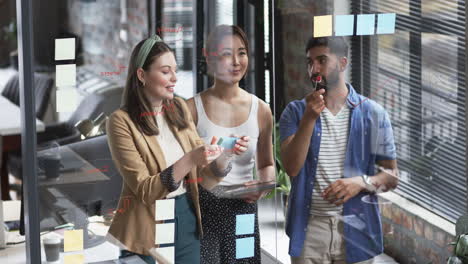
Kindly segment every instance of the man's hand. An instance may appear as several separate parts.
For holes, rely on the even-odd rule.
[[[325,189],[321,194],[323,198],[331,203],[333,203],[338,206],[346,202],[360,192],[365,189],[365,185],[361,177],[355,177],[340,179],[334,182]]]
[[[306,108],[304,113],[304,117],[313,120],[317,120],[321,112],[324,110],[325,106],[325,102],[323,96],[324,92],[325,94],[325,89],[320,89],[320,90],[312,92],[305,97],[306,104]]]

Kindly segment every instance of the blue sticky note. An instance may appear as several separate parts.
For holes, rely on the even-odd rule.
[[[373,35],[375,30],[375,14],[360,14],[362,15],[357,15],[357,28],[356,35]]]
[[[255,245],[254,247],[255,242],[255,238],[253,237],[250,237],[246,238],[236,239],[236,259],[246,258],[253,257],[254,255],[254,251]]]
[[[378,19],[377,34],[394,34],[395,32],[396,14],[394,13],[388,13],[384,14],[378,14]]]
[[[222,137],[222,141],[220,146],[227,150],[233,149],[235,145],[238,138],[234,137]]]
[[[237,215],[236,218],[236,235],[240,235],[253,234],[254,232],[255,214],[245,214],[241,215]]]
[[[354,15],[338,15],[336,16],[335,17],[335,36],[348,36],[353,35],[354,25]]]

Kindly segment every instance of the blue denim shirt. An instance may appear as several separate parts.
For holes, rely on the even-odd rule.
[[[387,113],[384,108],[375,102],[357,93],[351,85],[347,83],[348,91],[347,104],[350,109],[349,135],[344,166],[344,178],[359,176],[364,174],[375,175],[375,162],[381,160],[396,160],[396,152],[391,124]],[[361,192],[344,204],[343,209],[344,235],[347,263],[354,263],[369,259],[383,252],[383,237],[377,195],[366,192]],[[298,175],[292,178],[292,186],[289,198],[286,232],[290,239],[289,254],[294,257],[300,256],[302,251],[310,212],[311,198],[314,187],[321,137],[321,121],[319,117],[316,122],[305,162]],[[306,104],[305,99],[290,102],[281,115],[280,124],[280,141],[282,142],[288,137],[296,133],[305,110]]]

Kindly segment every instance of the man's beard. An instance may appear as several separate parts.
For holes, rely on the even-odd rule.
[[[315,83],[314,81],[319,74],[316,74],[312,75],[311,79],[316,85],[316,90],[323,89],[326,91],[330,90],[331,88],[336,86],[338,84],[339,80],[339,74],[340,72],[338,68],[338,65],[336,65],[335,69],[327,75],[329,77],[321,76],[321,82]]]

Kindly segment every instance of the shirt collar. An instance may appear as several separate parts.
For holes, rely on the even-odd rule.
[[[348,83],[346,83],[346,85],[349,91],[348,93],[347,100],[347,105],[352,109],[353,109],[359,106],[363,101],[367,99],[362,99],[360,95],[356,92],[352,85]]]

